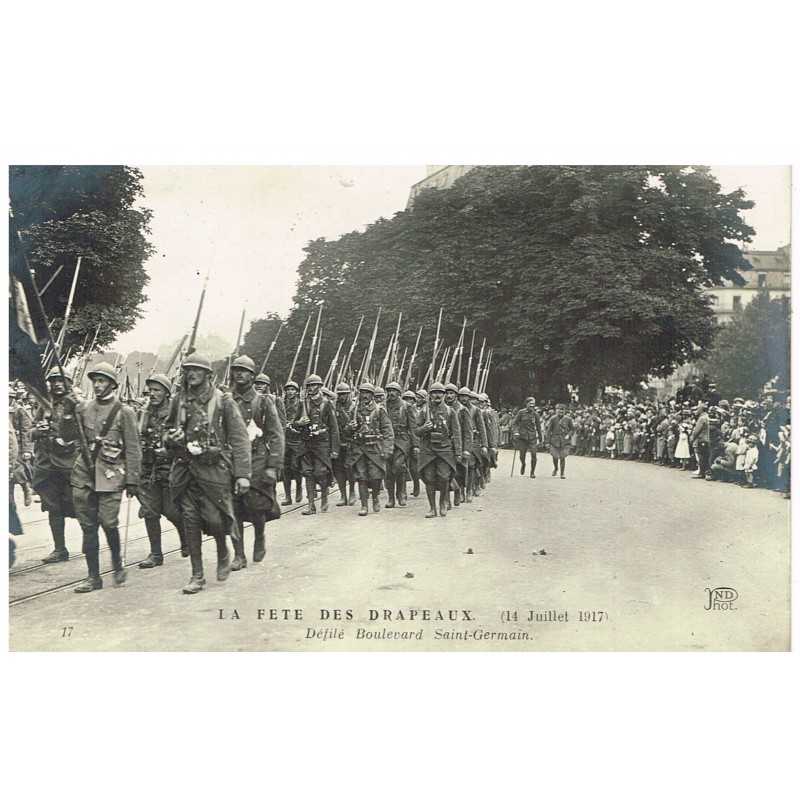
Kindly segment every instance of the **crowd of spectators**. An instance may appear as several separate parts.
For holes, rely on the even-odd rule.
[[[723,398],[713,383],[687,382],[674,396],[665,401],[650,400],[638,401],[622,394],[591,405],[573,404],[568,412],[574,421],[571,454],[586,457],[638,461],[687,472],[692,478],[733,483],[749,489],[764,488],[780,492],[787,500],[790,495],[790,396],[784,392],[768,389],[757,399]],[[501,447],[514,447],[513,424],[518,408],[500,408]],[[538,407],[543,429],[556,410],[553,404]],[[546,442],[541,442],[540,449],[546,449]]]

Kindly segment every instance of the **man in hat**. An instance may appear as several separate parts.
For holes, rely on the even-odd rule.
[[[414,430],[416,423],[415,415],[401,398],[402,387],[396,382],[390,382],[385,388],[387,397],[386,408],[393,430],[393,452],[387,457],[385,482],[389,498],[385,508],[394,508],[396,500],[398,506],[406,507],[406,484],[411,454],[419,449]]]
[[[299,394],[299,386],[294,380],[288,380],[284,387],[285,417],[286,421],[284,432],[285,446],[283,468],[283,481],[285,496],[282,505],[286,506],[292,504],[292,493],[291,488],[293,479],[296,484],[295,502],[300,503],[303,497],[302,486],[302,474],[300,462],[302,447],[302,435],[294,429],[292,422],[298,415],[301,409]]]
[[[459,422],[461,426],[462,438],[467,438],[467,433],[471,442],[472,429],[469,415],[458,401],[458,386],[451,382],[445,385],[444,403],[454,411],[459,417]],[[463,463],[457,463],[456,473],[451,480],[451,489],[453,493],[452,505],[448,492],[447,510],[451,509],[453,505],[457,507],[466,499],[465,479],[466,471]],[[461,453],[465,460],[469,460],[469,454]]]
[[[410,469],[412,481],[412,497],[418,497],[420,493],[420,478],[418,462],[418,454],[412,451],[410,465]],[[420,414],[425,408],[427,404],[427,390],[420,388],[413,393],[413,400],[411,401],[415,415],[415,419],[418,419]]]
[[[467,387],[462,387],[458,394],[458,399],[469,415],[472,431],[471,441],[464,437],[468,444],[471,455],[469,462],[469,479],[466,489],[468,503],[470,498],[480,496],[483,480],[482,473],[484,464],[488,462],[488,441],[484,419],[478,408],[473,403],[474,393]]]
[[[357,483],[361,505],[359,516],[367,516],[369,496],[371,490],[373,511],[377,514],[380,510],[379,494],[382,481],[386,474],[386,463],[393,453],[393,429],[386,409],[375,402],[375,387],[369,383],[363,383],[359,389],[359,400],[348,426],[351,432],[352,438],[347,463]]]
[[[69,560],[69,555],[65,541],[65,521],[67,517],[76,517],[72,494],[71,475],[78,452],[77,441],[64,441],[60,435],[60,422],[64,412],[65,397],[72,385],[72,374],[53,367],[46,376],[50,392],[51,408],[48,412],[42,408],[38,410],[32,432],[34,447],[33,488],[40,495],[42,511],[46,511],[55,549],[41,560],[45,563],[55,563]]]
[[[421,477],[425,485],[430,508],[425,518],[433,518],[437,517],[436,492],[439,491],[438,515],[444,517],[446,513],[451,480],[456,474],[457,465],[463,461],[462,451],[465,446],[457,412],[444,403],[445,385],[435,381],[429,388],[429,402],[418,417],[416,433],[419,438],[419,464]]]
[[[120,401],[116,394],[118,384],[117,373],[112,365],[102,361],[88,373],[94,392],[94,399],[81,401],[72,390],[65,394],[59,428],[60,438],[66,442],[79,441],[80,452],[70,473],[74,507],[83,533],[83,550],[88,568],[88,578],[74,590],[80,594],[103,588],[99,562],[99,527],[103,529],[110,551],[115,585],[121,585],[127,577],[123,562],[119,528],[119,514],[123,489],[131,498],[139,492],[142,453],[135,412]]]
[[[339,454],[333,461],[334,476],[340,490],[340,499],[336,505],[340,506],[355,505],[355,479],[348,464],[348,458],[352,445],[353,431],[349,426],[353,413],[353,405],[350,386],[345,382],[340,382],[336,389],[336,404],[335,409],[340,438]]]
[[[548,421],[545,427],[545,440],[548,444],[554,467],[552,474],[553,478],[560,472],[561,479],[565,479],[565,463],[571,447],[571,439],[574,426],[572,418],[566,413],[567,409],[566,405],[559,402],[556,406],[556,413]]]
[[[520,474],[524,476],[526,468],[526,454],[530,452],[530,462],[531,466],[530,477],[535,479],[535,472],[537,464],[537,448],[542,439],[541,419],[536,407],[536,399],[531,396],[526,398],[524,407],[518,411],[511,423],[511,427],[514,444],[519,453],[520,463]]]
[[[492,408],[490,399],[487,393],[483,392],[478,395],[479,409],[483,415],[487,434],[487,444],[488,454],[487,461],[484,472],[484,481],[487,483],[491,481],[491,470],[497,467],[497,458],[500,441],[500,434],[499,415],[496,410]]]
[[[226,581],[232,567],[226,536],[239,537],[233,507],[233,495],[243,495],[249,490],[251,471],[251,445],[243,419],[232,396],[215,388],[212,382],[212,364],[206,355],[195,352],[185,358],[182,367],[182,384],[177,394],[172,397],[164,440],[167,447],[174,450],[175,455],[170,475],[170,487],[181,513],[192,569],[191,578],[182,591],[186,594],[196,594],[205,587],[202,551],[202,533],[207,531],[215,540],[217,555],[217,581]]]
[[[285,428],[286,422],[286,411],[283,398],[271,392],[271,379],[266,373],[260,373],[255,377],[254,384],[255,390],[260,394],[264,394],[269,396],[275,405],[282,427]]]
[[[255,364],[249,356],[243,355],[236,358],[231,366],[233,385],[233,398],[243,419],[251,444],[251,470],[250,489],[242,495],[234,495],[233,502],[239,537],[233,539],[234,553],[231,570],[236,571],[247,566],[244,544],[244,522],[249,520],[253,524],[254,538],[253,561],[261,562],[265,555],[265,523],[280,518],[280,508],[276,496],[276,487],[279,469],[283,461],[284,449],[284,433],[278,412],[269,394],[260,394],[254,388]]]
[[[705,404],[700,404],[697,409],[698,415],[690,436],[690,442],[696,455],[699,471],[691,478],[704,479],[709,472],[710,462],[711,435],[708,408]]]
[[[316,514],[316,487],[319,486],[321,491],[321,513],[328,511],[328,493],[330,482],[333,476],[333,461],[339,454],[339,430],[335,411],[333,405],[322,393],[323,381],[317,374],[311,374],[305,380],[306,394],[295,413],[294,419],[289,423],[293,431],[299,435],[301,443],[300,456],[300,464],[301,472],[305,480],[308,506],[301,514],[308,515]]]
[[[183,525],[179,510],[170,493],[169,479],[174,453],[166,448],[163,443],[172,392],[172,383],[166,375],[157,373],[149,376],[145,381],[149,399],[148,404],[140,413],[138,424],[142,453],[141,481],[138,496],[140,506],[139,517],[144,519],[150,546],[149,556],[138,564],[142,570],[163,565],[161,516],[166,517],[175,527],[179,535],[182,557],[188,557],[189,553],[183,530]]]

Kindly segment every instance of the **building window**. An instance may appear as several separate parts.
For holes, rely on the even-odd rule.
[[[765,273],[759,273],[758,276],[758,288],[760,289],[765,287],[766,285],[766,277],[767,277]]]
[[[733,311],[737,311],[741,310],[741,296],[733,296],[732,300],[733,302]]]

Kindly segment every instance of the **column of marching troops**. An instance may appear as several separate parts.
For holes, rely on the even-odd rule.
[[[358,517],[381,511],[381,489],[388,494],[387,509],[406,507],[408,483],[415,498],[423,483],[429,507],[425,518],[438,518],[482,493],[497,462],[499,419],[486,394],[434,381],[427,390],[405,391],[394,381],[382,388],[365,382],[356,390],[343,382],[330,392],[318,375],[309,375],[301,385],[289,380],[281,397],[271,393],[270,379],[245,355],[232,362],[230,392],[214,385],[211,360],[196,352],[184,358],[177,386],[163,373],[147,377],[148,403],[138,414],[117,397],[118,377],[112,365],[101,362],[88,373],[95,396],[88,401],[77,396],[69,372],[56,367],[46,375],[53,408],[38,411],[31,427],[33,446],[33,486],[48,517],[55,548],[42,562],[55,563],[70,559],[65,542],[65,518],[76,517],[83,532],[82,548],[89,575],[74,591],[82,593],[103,588],[98,552],[101,527],[110,551],[114,585],[121,585],[127,578],[119,519],[123,494],[137,497],[150,544],[150,555],[138,564],[143,570],[163,565],[161,518],[165,518],[177,529],[182,555],[190,559],[192,576],[182,592],[193,595],[205,587],[202,545],[203,534],[212,537],[216,547],[216,579],[224,582],[232,572],[246,567],[244,523],[251,522],[254,536],[252,558],[257,563],[265,557],[265,524],[280,517],[281,507],[306,500],[305,516],[329,511],[329,491],[339,485],[338,507],[359,505]],[[275,490],[282,478],[284,497],[280,503]]]

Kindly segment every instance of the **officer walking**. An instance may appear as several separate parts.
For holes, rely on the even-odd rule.
[[[532,396],[526,398],[524,407],[517,412],[511,424],[514,445],[519,450],[520,466],[520,474],[524,476],[526,468],[526,455],[529,451],[531,467],[530,477],[535,479],[535,472],[537,464],[537,447],[542,438],[541,419],[536,408],[536,400]]]
[[[560,470],[560,478],[565,480],[565,462],[571,448],[571,439],[574,426],[572,418],[566,414],[567,408],[565,404],[559,403],[556,407],[556,414],[549,419],[546,426],[545,435],[554,465],[552,476],[556,476]]]
[[[214,537],[217,551],[217,581],[225,581],[229,577],[231,566],[226,536],[238,537],[233,509],[233,494],[242,495],[250,489],[251,461],[251,445],[241,416],[231,394],[223,393],[212,385],[212,368],[210,360],[202,354],[194,353],[186,358],[182,366],[183,380],[181,388],[171,401],[164,443],[176,452],[170,475],[170,489],[180,509],[193,574],[182,592],[193,595],[205,587],[202,553],[202,531],[206,530]]]
[[[88,569],[88,578],[74,590],[80,594],[103,588],[99,564],[99,527],[103,528],[110,551],[115,585],[122,585],[127,576],[122,559],[119,525],[119,513],[123,488],[129,497],[137,495],[139,489],[142,454],[135,412],[123,404],[115,394],[118,384],[116,371],[110,364],[102,362],[88,373],[95,395],[93,400],[80,401],[72,391],[65,395],[60,425],[60,438],[65,441],[80,440],[80,456],[76,459],[71,475],[71,482],[74,506],[83,534],[83,549]]]
[[[188,557],[189,553],[183,530],[183,524],[178,507],[170,495],[169,479],[174,453],[166,448],[163,441],[169,412],[172,383],[166,375],[157,373],[149,376],[145,382],[149,395],[148,405],[141,410],[138,425],[140,434],[142,453],[141,482],[138,495],[140,506],[139,515],[144,521],[150,545],[150,552],[147,558],[139,563],[139,568],[146,569],[161,566],[163,562],[161,516],[166,517],[175,527],[179,535],[182,557]]]
[[[394,436],[393,441],[393,452],[387,456],[385,482],[389,498],[385,508],[394,508],[396,498],[397,506],[406,507],[406,486],[410,456],[419,450],[415,429],[416,425],[416,417],[401,398],[402,387],[396,382],[390,382],[385,388],[387,398],[385,407],[391,423]]]
[[[280,518],[280,509],[276,496],[276,483],[284,452],[284,433],[277,409],[269,395],[258,393],[254,387],[255,364],[251,358],[244,355],[237,358],[231,366],[233,382],[233,396],[241,415],[251,442],[251,483],[249,491],[242,495],[235,495],[233,501],[239,537],[233,539],[234,558],[230,568],[234,571],[245,568],[247,564],[244,547],[244,521],[252,522],[254,533],[253,562],[261,562],[265,555],[265,523]]]

